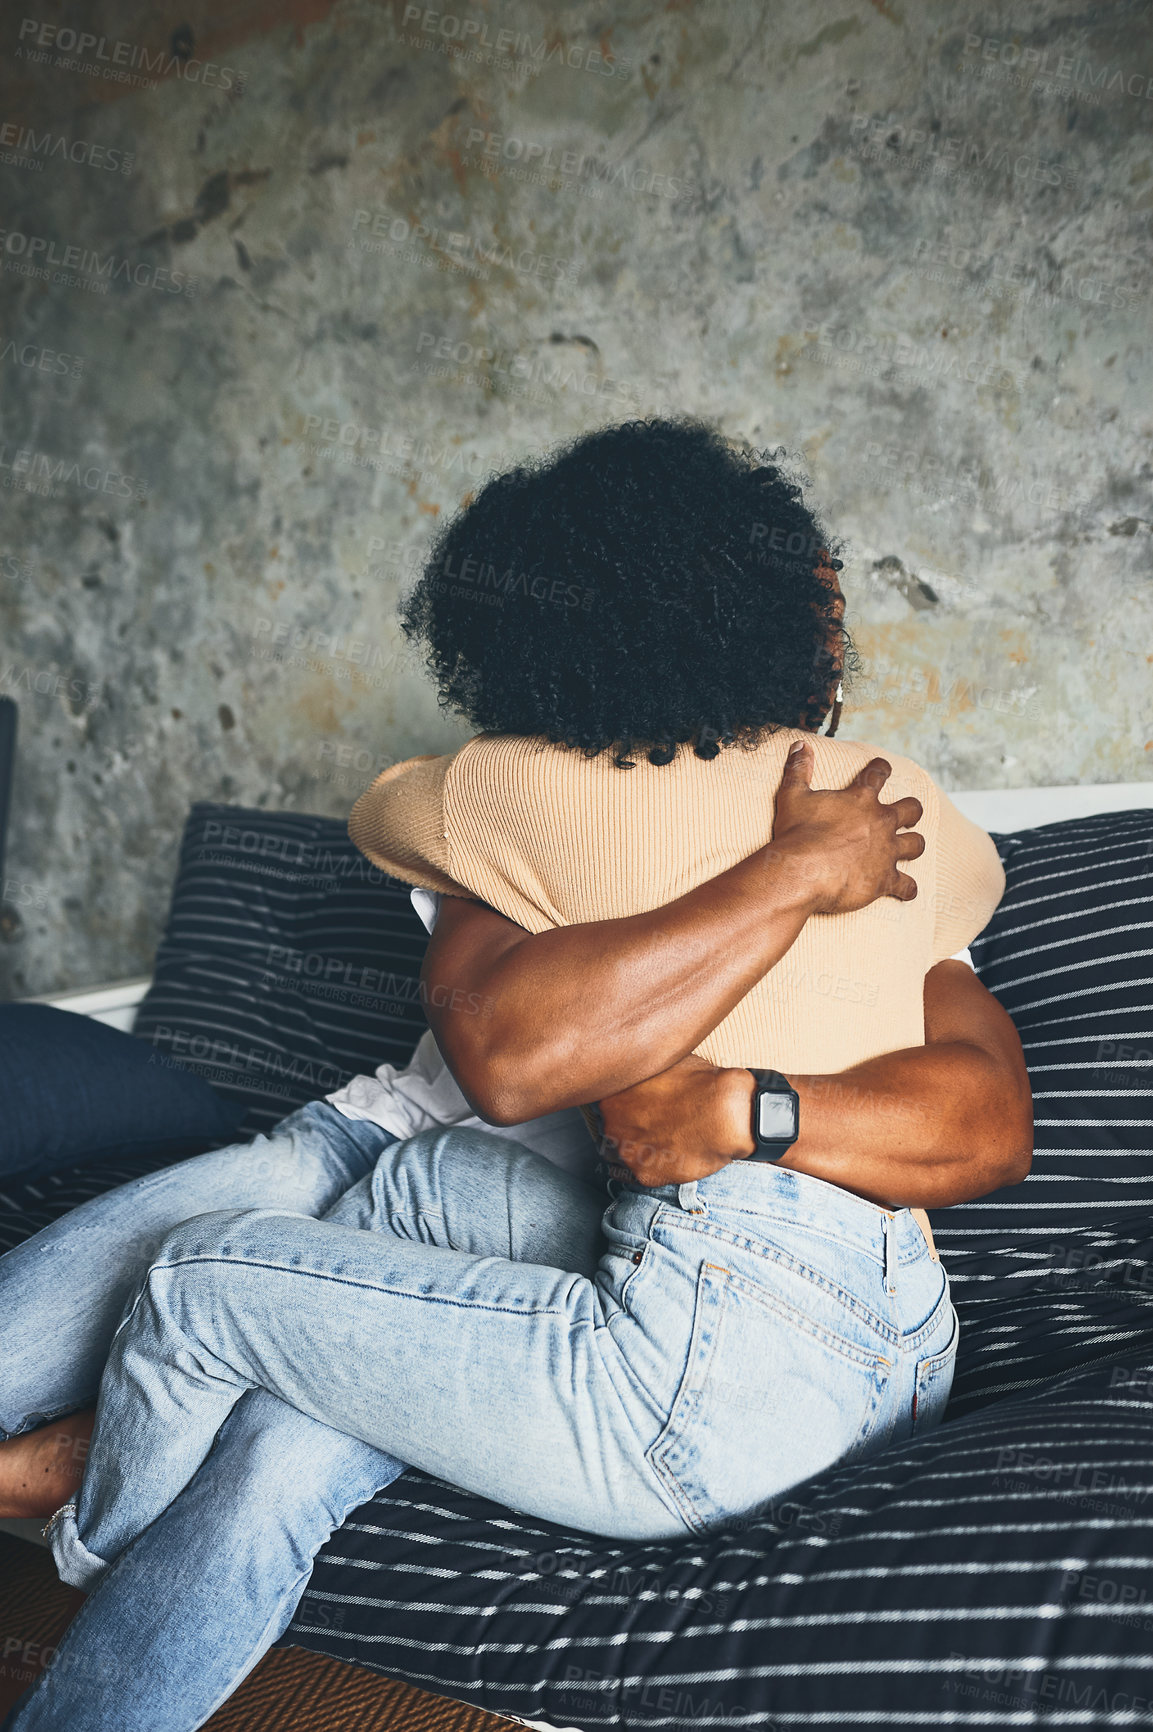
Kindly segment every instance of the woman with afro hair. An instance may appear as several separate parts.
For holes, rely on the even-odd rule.
[[[754,746],[783,726],[815,729],[828,711],[830,690],[853,661],[825,536],[793,482],[699,423],[652,422],[619,425],[586,435],[548,461],[517,467],[491,481],[442,533],[402,617],[407,636],[423,647],[444,707],[460,712],[480,731],[531,736],[624,762],[634,744],[655,764],[671,761],[679,745],[714,759],[723,743]]]

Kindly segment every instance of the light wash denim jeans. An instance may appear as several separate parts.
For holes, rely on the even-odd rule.
[[[178,1732],[201,1725],[287,1625],[326,1534],[408,1462],[524,1512],[616,1538],[660,1539],[697,1534],[783,1494],[823,1469],[935,1424],[949,1395],[957,1328],[944,1274],[908,1211],[886,1211],[826,1184],[760,1164],[733,1164],[705,1181],[653,1191],[619,1188],[612,1201],[508,1140],[469,1130],[436,1131],[381,1149],[386,1135],[320,1106],[304,1110],[262,1143],[271,1166],[286,1134],[294,1150],[288,1168],[315,1167],[288,1211],[242,1202],[162,1231],[159,1244],[134,1225],[142,1256],[108,1354],[82,1495],[49,1524],[61,1575],[92,1592],[48,1672],[12,1713],[12,1732],[68,1725],[71,1732]],[[32,1249],[91,1210],[89,1237],[142,1185],[97,1200],[0,1261],[0,1323],[52,1340],[59,1325]],[[38,1386],[31,1345],[26,1370],[3,1374],[1,1421],[9,1432],[80,1404],[92,1383],[61,1371]],[[23,1253],[37,1303],[20,1296],[20,1270],[7,1267]],[[324,1186],[349,1186],[334,1208]]]

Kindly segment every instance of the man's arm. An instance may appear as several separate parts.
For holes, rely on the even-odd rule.
[[[897,864],[923,853],[924,838],[909,829],[923,814],[915,798],[883,803],[878,796],[892,768],[884,759],[873,759],[845,790],[812,790],[813,748],[808,741],[787,763],[776,798],[772,844],[665,907],[628,918],[569,926],[532,935],[479,902],[445,897],[421,973],[429,1020],[448,1065],[474,1109],[489,1122],[508,1125],[610,1095],[664,1071],[691,1052],[789,949],[811,914],[849,912],[885,895],[911,901],[917,885]]]
[[[924,989],[926,1045],[879,1056],[835,1075],[788,1076],[800,1099],[800,1136],[779,1165],[827,1181],[889,1207],[945,1207],[1024,1180],[1030,1168],[1033,1142],[1032,1097],[1019,1037],[1009,1015],[963,962],[945,961],[928,971]],[[749,1071],[719,1068],[692,1056],[663,1074],[599,1103],[610,1157],[625,1165],[641,1183],[652,1186],[700,1178],[753,1151],[751,1120],[754,1083]]]

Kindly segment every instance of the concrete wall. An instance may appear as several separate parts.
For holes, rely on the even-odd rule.
[[[431,530],[484,473],[583,429],[632,414],[686,409],[802,459],[817,501],[851,546],[844,582],[868,674],[849,695],[842,732],[914,754],[952,788],[1153,777],[1149,237],[1153,190],[1151,5],[862,0],[646,6],[460,4],[454,12],[355,1],[255,0],[192,6],[172,37],[148,4],[21,2],[2,24],[2,88],[0,688],[21,703],[21,740],[0,936],[0,994],[19,995],[146,972],[163,919],[182,819],[197,797],[342,815],[378,766],[464,738],[402,652],[393,623],[397,597]]]

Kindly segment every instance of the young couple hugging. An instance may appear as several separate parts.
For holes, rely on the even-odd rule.
[[[831,542],[778,468],[699,423],[682,419],[615,426],[490,481],[440,536],[403,616],[448,705],[479,730],[456,754],[412,759],[380,775],[353,810],[349,831],[369,858],[408,883],[432,933],[424,967],[430,1026],[405,1072],[384,1065],[245,1146],[214,1151],[95,1198],[0,1259],[0,1509],[46,1516],[60,1575],[90,1595],[48,1669],[10,1714],[9,1731],[176,1732],[202,1725],[288,1625],[321,1544],[349,1513],[411,1464],[529,1514],[619,1539],[687,1537],[736,1519],[830,1467],[935,1426],[949,1396],[958,1325],[924,1212],[1021,1180],[1031,1160],[1032,1108],[1019,1040],[963,955],[1004,890],[996,849],[912,760],[820,733],[854,664]],[[564,580],[481,607],[457,577],[467,561]],[[563,595],[576,582],[594,605],[569,609]],[[92,1433],[81,1478],[74,1443]]]

